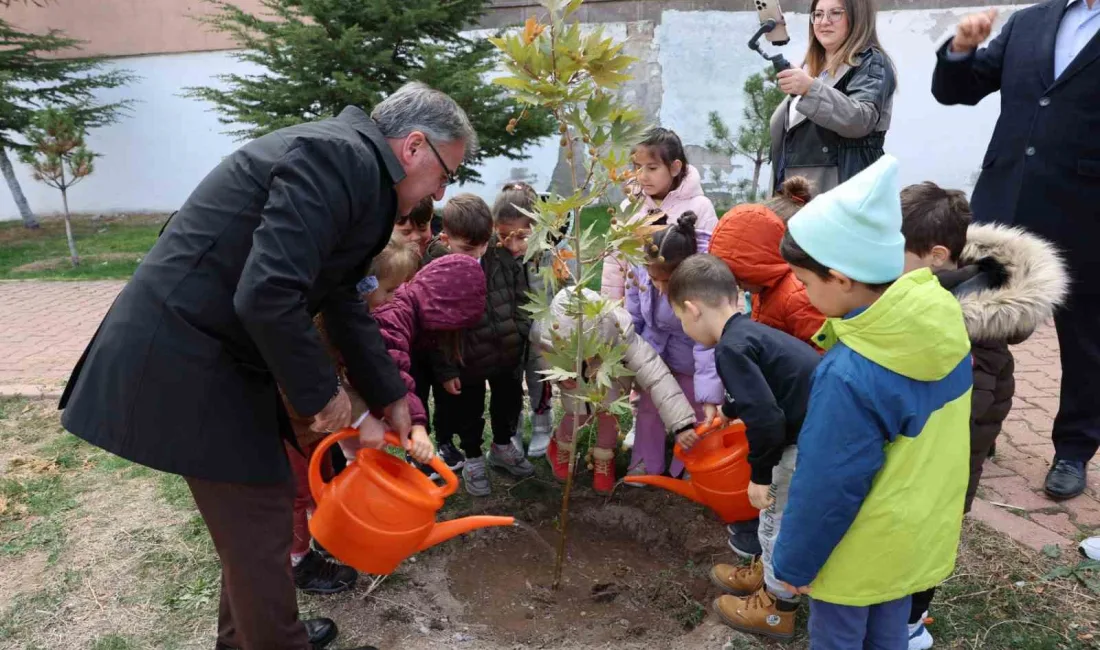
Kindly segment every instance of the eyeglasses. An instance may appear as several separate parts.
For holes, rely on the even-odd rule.
[[[813,23],[818,24],[826,22],[831,23],[835,23],[841,20],[845,16],[846,12],[843,8],[834,8],[826,12],[820,10],[812,12],[811,17]]]
[[[429,138],[425,134],[424,138],[426,143],[437,159],[438,163],[444,171],[446,175],[445,185],[452,185],[456,183],[458,179],[455,171],[452,171],[446,164]]]

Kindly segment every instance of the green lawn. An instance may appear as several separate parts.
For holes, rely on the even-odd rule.
[[[0,222],[0,279],[123,279],[131,276],[141,259],[153,244],[167,215],[159,214],[106,216],[98,220],[83,216],[73,218],[74,237],[81,262],[75,269],[69,262],[64,223],[61,219],[43,219],[41,229],[26,230],[19,221]]]
[[[42,228],[35,230],[26,230],[20,221],[0,221],[0,280],[29,279],[85,280],[106,279],[124,279],[130,277],[145,254],[153,244],[162,225],[167,218],[167,214],[138,214],[105,217],[94,220],[86,216],[74,216],[73,225],[80,265],[75,268],[70,266],[63,219],[55,218],[42,219]],[[594,234],[605,235],[610,225],[605,205],[587,207],[581,214],[582,225],[595,224]],[[599,290],[598,277],[591,288]]]

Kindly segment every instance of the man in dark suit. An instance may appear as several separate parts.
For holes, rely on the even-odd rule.
[[[410,426],[405,387],[356,288],[374,255],[387,245],[396,216],[406,214],[428,195],[440,200],[456,169],[476,144],[476,135],[464,112],[447,96],[420,84],[409,84],[379,104],[370,115],[350,106],[336,118],[286,128],[252,141],[224,159],[194,190],[118,297],[74,371],[61,402],[66,430],[128,460],[185,477],[223,563],[218,648],[254,650],[302,650],[326,645],[336,637],[336,625],[326,618],[300,622],[289,564],[294,488],[283,439],[293,439],[280,390],[298,415],[313,416],[314,431],[332,431],[349,425],[356,415],[312,319],[322,311],[331,341],[341,351],[351,382],[372,408],[385,413],[390,426],[407,436]]]
[[[1065,253],[1072,280],[1070,300],[1054,317],[1061,351],[1062,379],[1059,411],[1053,429],[1055,458],[1044,488],[1053,499],[1077,497],[1086,488],[1086,467],[1100,445],[1100,187],[1100,0],[1050,0],[1015,12],[988,47],[976,49],[990,34],[996,14],[993,10],[966,17],[958,27],[955,36],[940,48],[931,90],[940,103],[973,105],[992,92],[1001,91],[1001,114],[982,165],[982,171],[971,201],[976,220],[1019,225],[1056,243]]]

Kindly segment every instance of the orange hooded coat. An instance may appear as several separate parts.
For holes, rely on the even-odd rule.
[[[763,291],[753,297],[752,319],[787,333],[812,345],[812,338],[824,323],[825,318],[809,301],[805,288],[779,253],[780,243],[785,233],[785,224],[769,209],[761,205],[745,204],[734,207],[721,218],[711,237],[709,253],[723,260],[740,283],[763,287]]]

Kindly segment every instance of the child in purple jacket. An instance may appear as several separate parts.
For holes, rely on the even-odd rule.
[[[634,277],[628,284],[626,306],[633,319],[635,330],[654,348],[676,378],[700,421],[715,417],[724,397],[724,391],[716,370],[713,349],[696,344],[684,331],[667,298],[667,282],[673,271],[686,259],[709,246],[709,234],[696,230],[696,215],[689,211],[681,215],[675,223],[656,233],[647,254],[647,264],[634,266],[631,270]],[[665,471],[666,453],[666,433],[656,406],[648,395],[643,394],[638,406],[630,474],[660,474]],[[672,475],[680,475],[683,465],[675,460],[670,468]]]

